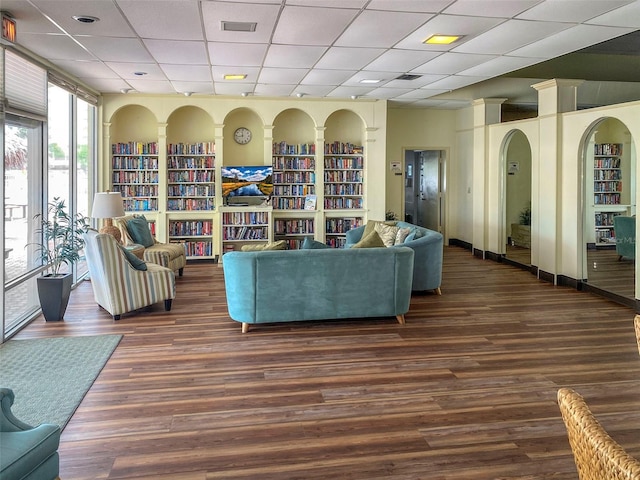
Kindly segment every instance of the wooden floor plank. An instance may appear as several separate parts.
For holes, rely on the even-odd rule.
[[[222,267],[211,263],[190,263],[177,281],[177,296],[169,313],[160,306],[124,315],[117,323],[95,304],[89,281],[74,290],[64,322],[47,323],[40,317],[16,337],[29,338],[119,333],[125,336],[63,432],[60,448],[61,476],[64,480],[101,479],[175,480],[248,479],[458,480],[577,479],[576,472],[555,397],[558,387],[569,386],[581,392],[607,430],[633,454],[640,457],[640,359],[633,329],[633,310],[596,295],[546,283],[520,268],[474,257],[468,250],[445,246],[442,297],[429,292],[413,295],[406,325],[399,325],[394,318],[362,319],[255,326],[246,335],[227,315]]]

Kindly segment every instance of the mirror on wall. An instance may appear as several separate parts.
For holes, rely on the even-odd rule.
[[[514,130],[506,140],[504,149],[505,169],[505,227],[506,239],[505,258],[515,263],[526,266],[531,266],[531,148],[528,140],[522,131]]]
[[[587,135],[584,147],[584,170],[583,267],[583,278],[587,284],[617,296],[633,300],[635,296],[635,274],[636,154],[634,144],[627,127],[620,120],[613,118],[606,118],[595,124]]]

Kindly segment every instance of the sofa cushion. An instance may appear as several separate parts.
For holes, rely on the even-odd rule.
[[[377,223],[374,227],[375,232],[379,235],[384,245],[388,247],[393,246],[395,243],[396,236],[398,232],[399,228],[395,226],[387,225],[383,223]]]
[[[330,246],[318,241],[314,240],[313,239],[309,237],[305,237],[303,242],[301,246],[299,247],[302,249],[327,249],[331,248]]]
[[[350,248],[366,248],[385,247],[384,243],[376,231],[375,230],[366,236],[365,236],[358,242]]]
[[[126,258],[133,268],[137,270],[146,271],[147,269],[147,265],[145,261],[139,258],[134,254],[121,245],[118,245],[121,250],[125,255]]]
[[[362,238],[363,238],[369,234],[373,231],[374,231],[376,225],[380,223],[383,224],[392,226],[396,226],[397,221],[387,221],[369,220],[365,226],[362,236]]]
[[[147,219],[143,216],[136,216],[127,222],[127,229],[130,236],[134,243],[142,245],[146,248],[151,247],[155,242],[150,230]]]
[[[394,245],[399,245],[404,243],[407,237],[411,232],[411,228],[405,227],[407,228],[398,228],[398,230],[394,241]]]
[[[246,244],[241,247],[241,251],[253,251],[276,250],[287,250],[287,244],[285,240],[281,240],[279,241],[266,243],[264,244]]]

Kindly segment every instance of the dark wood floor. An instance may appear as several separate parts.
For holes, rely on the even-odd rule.
[[[158,306],[115,322],[95,305],[88,281],[74,291],[65,322],[48,324],[39,319],[19,334],[17,338],[122,333],[125,337],[63,432],[60,450],[62,480],[95,479],[196,480],[227,479],[490,480],[499,479],[578,479],[556,401],[557,387],[570,386],[583,394],[602,424],[631,454],[640,457],[640,359],[634,335],[632,310],[595,295],[545,283],[520,268],[473,257],[468,250],[446,246],[442,295],[414,295],[405,326],[398,325],[394,318],[285,324],[257,327],[243,335],[239,325],[227,317],[221,267],[210,264],[188,265],[178,284],[177,298],[170,314]]]

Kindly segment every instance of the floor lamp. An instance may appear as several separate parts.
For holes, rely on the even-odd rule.
[[[105,224],[99,231],[102,233],[107,233],[112,235],[119,244],[121,241],[121,234],[119,228],[113,225],[113,217],[121,217],[125,215],[123,203],[123,198],[120,192],[100,192],[95,194],[93,204],[91,218],[101,218],[105,219]]]

